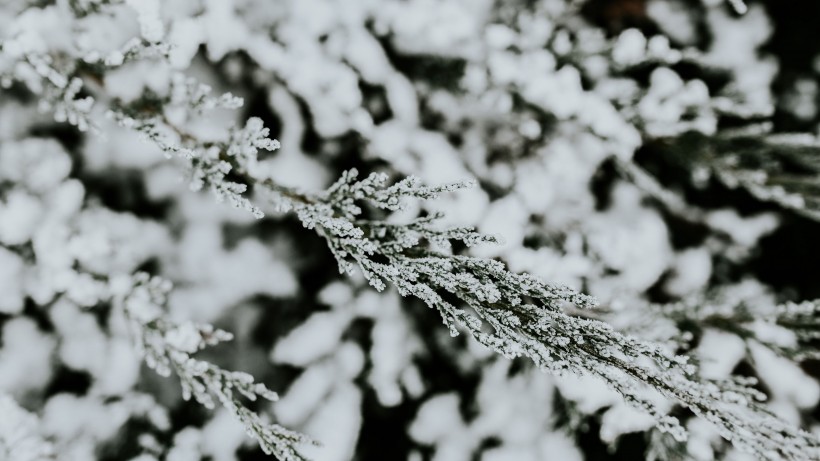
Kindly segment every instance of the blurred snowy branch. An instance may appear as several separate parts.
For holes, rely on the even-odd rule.
[[[192,398],[210,410],[215,408],[214,397],[244,425],[248,435],[256,439],[266,454],[272,454],[282,461],[302,461],[306,459],[297,450],[296,446],[314,443],[304,435],[264,421],[262,417],[242,403],[238,394],[253,402],[259,397],[275,402],[279,396],[261,383],[256,383],[251,375],[243,372],[228,371],[208,362],[192,358],[192,354],[204,348],[232,339],[231,334],[207,324],[198,325],[190,322],[179,324],[170,323],[165,314],[166,297],[171,288],[170,282],[138,272],[132,280],[116,279],[111,281],[116,303],[131,320],[140,350],[149,366],[162,376],[169,376],[172,372],[179,377],[182,387],[184,400]]]

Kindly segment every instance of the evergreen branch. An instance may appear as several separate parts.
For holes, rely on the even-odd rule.
[[[246,373],[226,370],[211,363],[193,358],[191,354],[220,342],[232,339],[231,334],[207,324],[199,325],[191,323],[175,324],[164,315],[166,297],[172,286],[168,281],[139,272],[131,278],[112,281],[115,304],[126,313],[136,336],[137,343],[147,365],[162,376],[169,376],[172,371],[179,377],[183,393],[183,399],[187,401],[192,398],[208,409],[214,409],[217,402],[233,414],[243,425],[248,435],[256,440],[266,454],[275,456],[281,461],[308,461],[297,449],[298,445],[317,444],[304,435],[265,421],[240,400],[240,396],[254,402],[259,397],[272,401],[278,400],[278,395]]]
[[[772,203],[814,220],[820,220],[820,183],[817,178],[820,173],[820,142],[815,136],[807,134],[775,135],[763,130],[733,132],[728,130],[711,137],[692,132],[674,139],[663,139],[669,145],[663,152],[674,166],[690,173],[691,177],[700,176],[712,177],[730,188],[742,188],[759,200]]]

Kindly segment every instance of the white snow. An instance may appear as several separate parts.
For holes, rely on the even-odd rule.
[[[738,363],[744,358],[746,351],[746,345],[744,341],[733,334],[707,328],[704,332],[699,342],[698,349],[698,356],[702,362],[700,367],[703,377],[709,379],[723,379],[729,376]]]
[[[342,336],[350,321],[350,315],[345,312],[334,311],[332,312],[321,312],[313,314],[310,318],[277,342],[276,347],[272,350],[271,358],[274,362],[288,364],[296,366],[305,366],[325,356],[332,354],[337,348]]]
[[[16,401],[6,394],[0,394],[0,412],[3,416],[0,420],[0,458],[16,461],[43,461],[54,458],[55,454],[53,447],[39,435],[38,420],[35,416],[19,406]]]
[[[24,304],[23,282],[25,266],[23,260],[16,254],[0,246],[0,312],[8,314],[17,314],[22,311]]]
[[[41,389],[46,386],[53,373],[52,358],[56,342],[54,338],[42,332],[32,320],[20,317],[12,319],[5,323],[2,330],[2,348],[0,348],[0,392],[7,393],[15,396],[24,394],[32,390]]]
[[[612,54],[613,60],[620,65],[628,65],[635,64],[642,61],[646,54],[647,39],[638,29],[630,28],[621,33],[616,42]]]

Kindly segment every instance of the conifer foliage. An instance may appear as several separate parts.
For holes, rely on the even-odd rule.
[[[613,33],[589,19],[596,2],[484,2],[485,15],[465,16],[463,1],[442,1],[321,3],[322,18],[307,16],[298,0],[274,6],[257,1],[70,0],[53,2],[12,1],[0,6],[0,125],[0,215],[0,309],[2,320],[0,368],[14,370],[16,354],[46,363],[32,375],[0,379],[0,434],[0,458],[14,460],[87,459],[104,453],[117,431],[136,420],[145,428],[129,456],[138,461],[219,458],[204,433],[218,429],[196,426],[169,414],[168,390],[151,397],[134,352],[158,375],[179,380],[182,398],[234,418],[264,453],[281,460],[354,459],[352,449],[299,417],[299,392],[355,395],[363,345],[336,348],[356,315],[373,321],[370,382],[392,381],[375,393],[427,399],[409,433],[416,442],[435,446],[436,459],[468,459],[472,448],[448,444],[446,435],[415,430],[428,408],[444,408],[425,384],[406,354],[426,341],[407,339],[393,359],[379,360],[379,345],[400,342],[409,318],[439,317],[452,338],[464,333],[470,346],[452,339],[460,354],[477,354],[481,366],[524,358],[524,372],[545,371],[556,382],[530,391],[556,393],[570,421],[592,420],[598,408],[566,388],[566,379],[594,380],[618,397],[607,405],[600,438],[611,443],[625,432],[645,431],[647,459],[671,454],[706,460],[742,453],[759,459],[820,460],[820,440],[800,413],[818,400],[793,396],[794,412],[765,403],[776,391],[764,373],[732,373],[741,361],[778,363],[818,387],[796,364],[817,359],[818,301],[785,298],[757,282],[698,277],[698,270],[744,267],[759,239],[779,225],[771,210],[753,219],[703,205],[662,180],[657,164],[683,177],[682,190],[741,190],[764,208],[817,220],[818,143],[813,135],[782,135],[765,123],[727,130],[718,121],[757,119],[773,114],[739,61],[721,70],[731,81],[718,91],[695,78],[684,83],[675,66],[715,73],[722,38],[706,51],[670,24],[692,22],[687,15],[749,31],[766,14],[739,1],[707,2],[687,14],[681,2],[658,0],[638,9],[659,21],[662,31],[648,39],[637,27]],[[297,341],[299,329],[327,323],[311,340],[321,352],[274,343],[270,360],[306,368],[280,403],[266,382],[279,382],[268,369],[258,378],[209,354],[233,338],[219,312],[263,292],[275,298],[297,296],[292,267],[265,259],[266,245],[282,249],[264,229],[290,221],[301,223],[297,241],[319,237],[342,278],[318,294],[331,311],[299,314],[306,321],[281,341]],[[712,236],[700,247],[678,252],[668,244],[665,220],[684,222]],[[229,250],[202,246],[233,225],[258,234]],[[104,177],[106,168],[138,176],[144,198],[118,199],[131,186]],[[586,190],[612,164],[609,211]],[[637,246],[617,237],[644,229],[657,254],[631,258]],[[66,369],[90,378],[86,396],[48,390],[72,380]],[[616,409],[649,418],[650,425],[611,428]],[[715,337],[740,346],[734,360],[704,349]],[[459,202],[488,209],[485,220],[456,219]],[[506,440],[457,415],[462,434]],[[457,73],[456,89],[416,69],[415,58],[438,74]],[[644,144],[661,150],[646,170],[635,152]],[[72,408],[95,413],[78,429],[65,419]],[[405,299],[400,311],[377,312],[393,293]],[[333,181],[317,159],[348,166]],[[91,420],[112,415],[120,422],[109,430]],[[584,432],[581,423],[565,426],[567,440]],[[306,38],[298,29],[306,23],[324,32]],[[323,145],[313,158],[302,153],[309,141]],[[550,272],[567,285],[544,280],[543,266],[558,267]],[[666,299],[647,299],[666,279]],[[199,200],[206,193],[240,213]],[[224,271],[210,257],[239,262]],[[278,276],[251,275],[254,263]],[[375,309],[360,307],[367,296],[378,296]],[[436,9],[432,19],[412,16],[427,8]],[[352,154],[340,154],[349,138],[356,144]],[[339,369],[318,384],[330,363]],[[727,362],[721,374],[708,361]],[[536,438],[556,427],[542,424]],[[239,319],[233,326],[252,336]],[[494,378],[482,370],[482,386]],[[498,388],[512,390],[515,377]],[[329,16],[348,12],[343,22]],[[498,354],[492,359],[475,345]],[[333,289],[347,296],[326,297]]]

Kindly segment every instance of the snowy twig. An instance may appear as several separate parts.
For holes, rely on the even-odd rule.
[[[193,398],[208,409],[215,408],[214,398],[243,424],[248,435],[256,439],[264,452],[275,456],[281,461],[305,461],[296,446],[316,443],[304,435],[264,421],[261,416],[241,402],[240,396],[254,401],[259,397],[275,402],[279,396],[261,383],[256,383],[251,375],[242,372],[228,371],[208,362],[192,358],[192,354],[208,346],[232,339],[231,334],[207,324],[201,325],[190,323],[174,324],[164,314],[166,298],[171,286],[168,281],[139,272],[132,278],[112,280],[115,304],[129,317],[142,353],[148,366],[163,376],[169,376],[172,371],[179,377],[185,401]]]

